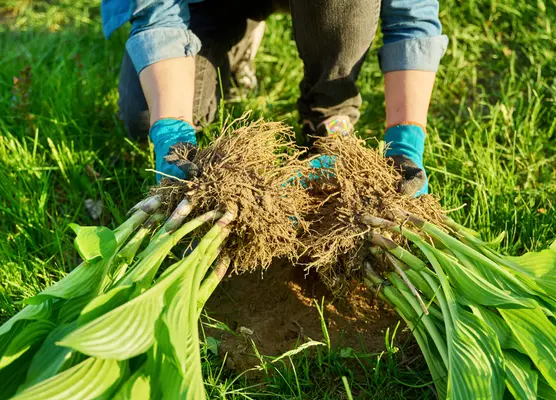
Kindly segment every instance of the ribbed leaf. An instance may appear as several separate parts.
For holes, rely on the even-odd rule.
[[[504,390],[504,370],[503,357],[496,334],[483,322],[479,318],[463,309],[459,309],[457,314],[454,318],[454,327],[452,339],[448,341],[450,358],[448,386],[448,398],[465,400],[474,399],[502,399]]]
[[[101,260],[87,264],[84,263],[80,265],[62,279],[38,294],[24,301],[28,304],[39,304],[49,299],[55,298],[70,299],[82,296],[98,289],[103,278],[106,266],[111,260]]]
[[[45,381],[31,387],[23,391],[14,397],[13,400],[74,400],[93,399],[101,395],[112,387],[112,385],[118,381],[122,372],[122,368],[118,362],[114,360],[105,360],[90,358],[77,365]]]
[[[502,316],[511,329],[517,340],[522,346],[537,368],[555,391],[556,389],[556,327],[543,313],[539,308],[535,309],[530,309],[512,310],[500,309],[499,311]]]
[[[4,368],[0,369],[0,399],[2,400],[10,398],[18,389],[25,379],[26,372],[30,361],[33,356],[33,351],[28,351],[9,365]]]
[[[159,387],[162,389],[163,399],[181,399],[185,398],[184,391],[185,385],[184,378],[177,368],[175,364],[166,357],[163,357],[159,377]]]
[[[496,334],[480,319],[471,313],[466,311],[456,303],[451,287],[445,277],[443,267],[445,263],[439,262],[445,254],[417,237],[411,235],[410,239],[421,249],[433,267],[440,280],[447,304],[443,309],[445,316],[446,329],[449,357],[448,398],[457,400],[480,399],[502,399],[504,391],[504,369],[502,352]]]
[[[504,351],[504,355],[506,376],[506,385],[511,394],[517,399],[537,399],[537,386],[538,376],[537,372],[532,369],[530,359],[522,354],[511,350],[509,351]]]
[[[106,359],[125,360],[143,353],[151,347],[154,341],[155,324],[164,306],[163,297],[165,287],[157,285],[129,302],[80,327],[61,340],[58,344],[62,346],[66,346],[88,355]]]
[[[506,257],[510,260],[517,264],[532,277],[536,280],[537,284],[547,292],[551,297],[556,298],[556,252],[550,249],[546,249],[539,252],[530,252],[518,257]]]
[[[4,352],[8,347],[14,339],[28,324],[32,323],[32,321],[22,320],[15,322],[10,330],[5,334],[0,336],[0,358],[4,353]]]
[[[203,267],[197,262],[191,262],[198,260],[197,251],[188,256],[192,259],[183,276],[168,293],[172,297],[162,316],[163,325],[159,342],[161,350],[168,356],[168,362],[172,362],[176,365],[178,373],[182,376],[180,398],[197,400],[205,398],[201,366],[197,320],[197,287],[194,287],[195,283],[194,276],[197,268]]]
[[[437,258],[450,278],[450,283],[467,299],[479,305],[509,308],[535,307],[536,303],[527,301],[527,299],[520,299],[498,288],[473,271],[464,267],[443,253],[438,250]]]
[[[514,337],[511,330],[502,317],[482,306],[473,306],[472,309],[473,313],[485,322],[496,334],[502,349],[513,349],[525,354],[525,351],[519,342]]]
[[[160,376],[162,372],[162,366],[163,360],[165,356],[160,350],[158,343],[157,344],[156,340],[152,347],[147,351],[146,356],[147,358],[145,363],[142,367],[144,370],[146,375],[150,378],[151,388],[151,395],[150,393],[152,399],[159,399],[163,398],[162,388],[160,384]]]
[[[122,286],[118,286],[111,289],[107,292],[98,296],[93,299],[82,309],[78,319],[78,323],[80,326],[97,318],[122,305],[130,299],[136,285],[124,285]]]
[[[496,286],[503,291],[512,293],[514,295],[523,298],[530,298],[532,294],[534,297],[537,293],[522,282],[518,281],[512,275],[512,279],[508,278],[507,274],[502,273],[498,270],[492,268],[488,265],[481,258],[474,259],[456,250],[451,250],[461,264],[467,268],[472,270],[476,273],[484,278],[488,282]]]
[[[526,276],[515,277],[515,268],[508,268],[508,261],[502,258],[498,253],[494,252],[486,246],[475,248],[466,244],[451,236],[435,225],[430,223],[425,222],[422,226],[423,230],[431,236],[441,242],[452,251],[456,251],[461,253],[485,267],[490,269],[498,275],[505,277],[505,280],[512,282],[512,286],[517,287],[521,287],[523,291],[532,295],[545,293],[543,289],[538,286],[534,280]],[[529,299],[531,296],[522,297]]]
[[[34,356],[29,367],[24,387],[27,388],[51,377],[58,373],[72,352],[70,348],[59,346],[55,344],[77,327],[76,321],[60,325],[53,330],[46,338],[41,347]]]
[[[40,320],[27,324],[11,342],[5,350],[0,359],[0,369],[5,367],[16,360],[32,348],[36,348],[47,336],[55,326],[53,322],[45,320]]]
[[[129,367],[130,361],[119,362],[121,370],[119,379],[107,390],[101,395],[94,398],[94,400],[113,400],[116,394],[120,388],[131,376],[130,368]]]
[[[28,320],[38,320],[40,319],[45,320],[50,318],[52,311],[52,301],[48,301],[37,305],[31,305],[27,306],[10,319],[0,327],[0,337],[10,331],[12,327],[17,321]]]
[[[62,300],[63,304],[60,309],[58,313],[57,322],[58,324],[71,322],[76,320],[83,309],[94,298],[95,292],[90,292],[85,294],[78,297],[73,298],[70,300]]]
[[[188,358],[188,350],[192,350],[187,345],[189,338],[193,333],[193,329],[197,331],[197,323],[196,316],[193,318],[194,326],[190,326],[191,316],[189,315],[190,303],[194,299],[193,290],[193,282],[194,268],[197,267],[197,262],[185,271],[185,273],[168,291],[166,296],[168,304],[161,317],[165,328],[165,335],[161,335],[158,340],[161,350],[172,359],[176,360],[178,367],[182,374],[194,366],[186,365],[186,358]],[[195,256],[194,252],[191,256]]]
[[[505,257],[522,267],[523,269],[527,271],[533,276],[540,278],[544,276],[549,272],[556,269],[556,252],[550,249],[546,249],[539,252],[529,252],[517,257]]]
[[[543,299],[545,298],[556,308],[556,303],[554,300],[554,294],[550,295],[540,283],[540,279],[531,274],[528,270],[512,260],[508,257],[504,257],[497,253],[487,248],[481,248],[481,251],[491,260],[504,268],[508,272],[514,276],[523,284],[533,291],[533,294],[538,296]],[[552,299],[548,298],[552,295]]]
[[[114,400],[149,400],[150,398],[151,388],[150,377],[145,373],[145,369],[143,367],[137,371],[127,380],[113,397]]]
[[[145,352],[152,346],[155,337],[156,323],[164,306],[164,293],[182,274],[184,270],[176,270],[172,274],[161,280],[148,290],[126,303],[78,328],[63,339],[59,344],[76,350],[85,354],[101,358],[121,360],[125,360]]]

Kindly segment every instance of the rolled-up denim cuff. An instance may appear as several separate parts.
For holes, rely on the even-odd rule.
[[[437,35],[439,36],[423,37],[419,38],[402,40],[386,44],[379,50],[379,61],[381,69],[383,73],[406,70],[437,71],[441,60],[446,50],[449,38],[445,35]]]
[[[197,36],[185,27],[160,27],[141,31],[133,35],[127,40],[126,47],[135,68],[138,74],[146,67],[154,63],[162,60],[196,55],[199,51],[201,47],[201,43]]]

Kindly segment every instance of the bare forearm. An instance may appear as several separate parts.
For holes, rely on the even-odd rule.
[[[159,119],[168,118],[172,118],[183,119],[187,121],[192,121],[193,113],[193,102],[195,71],[195,66],[194,57],[182,57],[163,60],[150,65],[143,69],[139,76],[142,88],[149,108],[151,125]]]
[[[435,72],[428,71],[408,70],[403,71],[394,71],[385,73],[385,92],[386,114],[386,125],[391,126],[405,122],[411,122],[419,124],[426,128],[428,110],[435,79]]]

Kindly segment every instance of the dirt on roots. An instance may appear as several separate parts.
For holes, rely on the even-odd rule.
[[[230,126],[208,147],[192,154],[186,146],[177,155],[179,160],[192,160],[201,172],[190,181],[169,179],[163,179],[160,185],[151,189],[150,194],[160,195],[168,215],[185,197],[191,202],[196,216],[215,209],[232,211],[235,215],[232,233],[226,245],[227,254],[231,255],[233,271],[239,273],[268,267],[274,258],[286,258],[295,263],[302,256],[304,270],[316,270],[326,286],[337,296],[345,293],[345,282],[360,277],[361,266],[370,249],[369,234],[378,232],[403,246],[405,242],[401,235],[395,235],[363,222],[366,215],[404,223],[399,217],[400,213],[410,213],[424,220],[441,225],[443,212],[436,196],[428,195],[412,198],[398,192],[397,187],[402,175],[379,151],[365,146],[365,142],[351,135],[320,138],[313,143],[316,153],[334,158],[335,164],[329,169],[310,168],[309,159],[301,159],[305,155],[293,148],[293,131],[283,123],[258,121],[243,125],[231,132]]]
[[[232,211],[235,215],[232,234],[226,244],[227,253],[231,255],[233,270],[239,273],[268,267],[274,257],[283,257],[294,261],[303,251],[298,232],[308,229],[303,216],[311,209],[312,199],[301,183],[300,176],[308,174],[307,163],[299,160],[301,153],[285,151],[292,148],[292,131],[282,123],[266,122],[261,120],[238,128],[232,133],[224,131],[210,146],[197,152],[192,160],[200,170],[200,174],[190,181],[163,179],[160,185],[151,189],[150,195],[159,194],[162,198],[167,215],[186,197],[194,206],[194,216],[214,209]],[[180,157],[188,158],[187,149]]]
[[[320,174],[320,179],[312,180],[310,190],[314,199],[319,199],[306,217],[310,230],[301,237],[310,260],[306,264],[306,269],[316,269],[323,281],[337,296],[346,292],[346,282],[359,276],[363,260],[368,256],[371,245],[368,239],[370,232],[381,233],[403,246],[405,242],[401,235],[394,235],[379,228],[369,226],[362,217],[371,216],[405,223],[399,218],[400,212],[411,213],[423,219],[437,224],[441,223],[443,213],[436,196],[425,195],[414,198],[399,193],[397,187],[402,175],[384,157],[380,151],[365,146],[365,142],[352,136],[339,136],[318,139],[314,145],[318,153],[331,155],[336,159],[333,169]]]

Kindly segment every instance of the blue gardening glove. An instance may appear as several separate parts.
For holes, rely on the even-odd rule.
[[[196,153],[196,148],[197,144],[195,130],[188,122],[182,120],[171,118],[157,120],[151,127],[149,135],[154,147],[156,163],[156,170],[168,175],[183,179],[190,179],[198,175],[199,171],[197,167],[192,161]],[[156,173],[156,179],[158,183],[163,176]],[[184,153],[188,157],[183,157]]]
[[[426,136],[424,129],[419,125],[408,123],[404,123],[387,129],[385,135],[385,141],[388,147],[386,153],[386,157],[392,159],[395,167],[399,170],[402,175],[402,179],[398,185],[399,192],[416,197],[422,194],[428,194],[428,180],[424,169],[423,162],[424,145]]]

